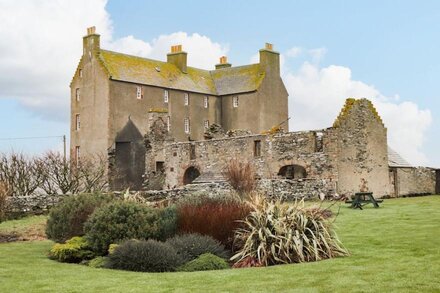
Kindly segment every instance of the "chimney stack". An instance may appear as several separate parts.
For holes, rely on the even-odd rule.
[[[227,58],[226,56],[222,56],[221,58],[220,56],[219,64],[216,64],[215,67],[216,71],[218,69],[224,68],[228,68],[232,66],[231,64],[227,62]]]
[[[96,30],[95,25],[91,27],[87,28],[87,35],[83,37],[83,55],[88,55],[89,59],[91,59],[92,55],[99,51],[100,47],[100,35],[96,34]]]
[[[183,51],[182,50],[182,45],[173,45],[175,46],[171,46],[171,53],[167,53],[167,62],[173,64],[180,69],[183,73],[187,73],[187,53]]]
[[[273,44],[269,43],[265,43],[265,48],[260,50],[259,52],[260,56],[260,66],[262,70],[266,72],[266,74],[274,74],[279,76],[280,74],[280,60],[279,53],[273,50]]]

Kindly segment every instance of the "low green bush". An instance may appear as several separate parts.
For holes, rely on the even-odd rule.
[[[123,240],[132,239],[164,239],[174,232],[176,228],[172,228],[173,222],[173,211],[168,209],[164,210],[152,208],[142,204],[131,202],[113,202],[96,210],[86,223],[85,226],[86,237],[94,251],[102,255],[106,254],[110,244],[119,242]]]
[[[225,259],[229,258],[229,254],[221,243],[210,236],[194,233],[192,234],[185,234],[176,236],[167,240],[166,242],[173,247],[184,262],[188,262],[195,259],[201,255],[206,253],[210,253]]]
[[[228,263],[222,258],[219,257],[210,253],[206,253],[201,255],[195,259],[191,261],[186,263],[178,268],[177,270],[183,272],[203,271],[210,270],[215,270],[228,269],[229,267]]]
[[[87,265],[90,267],[97,268],[103,268],[107,267],[108,259],[110,258],[102,256],[97,256],[99,257],[94,258],[89,261]]]
[[[80,236],[84,235],[84,224],[95,209],[111,201],[111,196],[100,194],[81,194],[79,195],[72,195],[66,198],[61,202],[50,210],[46,228],[46,234],[48,238],[56,242],[62,243],[74,236]]]
[[[49,254],[50,258],[54,259],[61,262],[78,263],[84,260],[89,260],[96,256],[91,249],[87,241],[82,237],[76,236],[67,241],[63,244],[57,243],[52,247]]]
[[[158,272],[175,271],[183,262],[173,247],[165,243],[150,239],[146,241],[142,240],[129,240],[119,245],[112,254],[109,255],[108,268],[119,269],[132,271],[153,272]]]

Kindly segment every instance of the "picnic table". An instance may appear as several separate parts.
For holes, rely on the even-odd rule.
[[[372,192],[357,192],[359,193],[355,193],[354,198],[353,200],[347,200],[346,203],[351,203],[351,208],[355,209],[358,208],[362,210],[362,206],[363,206],[369,203],[372,203],[375,208],[379,208],[379,203],[383,202],[383,200],[379,199],[375,199]]]

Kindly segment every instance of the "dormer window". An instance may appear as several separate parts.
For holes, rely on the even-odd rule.
[[[168,90],[164,90],[164,103],[168,103],[169,99],[169,94]]]
[[[77,103],[78,102],[80,101],[80,89],[78,88],[76,88],[75,93]]]
[[[233,99],[233,107],[236,108],[238,107],[239,103],[238,96],[234,96]]]
[[[137,99],[142,99],[143,97],[142,88],[141,86],[137,86],[136,89],[136,95]]]
[[[206,96],[204,98],[204,108],[208,108],[209,106],[209,98],[210,97]]]
[[[190,94],[186,93],[184,95],[184,105],[187,106],[189,105],[189,95]]]

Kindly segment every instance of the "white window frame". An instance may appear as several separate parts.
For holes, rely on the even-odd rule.
[[[233,102],[233,107],[236,108],[238,108],[239,104],[239,98],[238,96],[234,96],[233,99],[232,104]]]
[[[169,116],[167,116],[167,131],[170,132],[171,128],[171,117]]]
[[[143,98],[143,93],[142,86],[137,86],[136,89],[136,98],[139,100]]]
[[[184,105],[187,106],[189,105],[189,94],[188,93],[184,93]]]
[[[79,166],[80,160],[80,146],[75,146],[75,162],[77,167]]]
[[[80,125],[81,127],[80,122],[80,114],[76,114],[75,117],[75,130],[78,131],[80,130]]]
[[[184,132],[187,134],[191,133],[190,132],[190,122],[189,118],[185,118],[184,121]]]
[[[209,106],[209,98],[210,97],[206,96],[204,98],[204,108],[208,108]]]
[[[204,128],[207,129],[209,128],[209,120],[204,120]]]
[[[168,90],[164,90],[164,103],[168,103],[169,101],[169,91]]]
[[[80,88],[76,88],[75,93],[76,97],[76,101],[79,102],[80,100]]]

